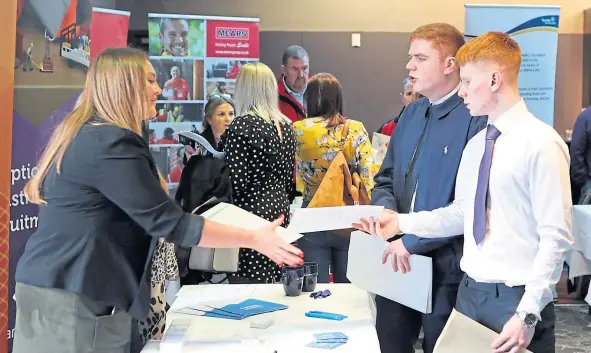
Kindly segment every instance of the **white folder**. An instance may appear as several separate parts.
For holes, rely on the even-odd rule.
[[[383,206],[365,205],[353,205],[351,206],[321,207],[319,208],[299,208],[295,209],[289,225],[286,229],[299,233],[303,233],[352,228],[352,223],[358,222],[363,218],[378,217],[383,209]]]
[[[222,202],[202,214],[204,218],[223,224],[230,225],[246,229],[253,230],[264,227],[270,223],[269,221],[231,204]],[[276,230],[277,234],[285,241],[289,243],[293,243],[303,236],[302,235],[282,227],[278,227]]]
[[[497,337],[497,333],[475,321],[460,313],[454,309],[451,314],[434,348],[434,353],[467,353],[492,352],[491,345]],[[518,353],[531,353],[529,350],[523,349]]]
[[[410,271],[405,274],[393,271],[390,256],[386,263],[382,265],[382,256],[384,251],[388,246],[388,242],[374,237],[366,233],[358,231],[351,234],[348,258],[347,278],[356,286],[371,293],[379,295],[426,314],[432,313],[432,262],[431,258],[419,255],[411,255],[409,259]]]

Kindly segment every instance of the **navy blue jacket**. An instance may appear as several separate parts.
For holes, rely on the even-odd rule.
[[[427,130],[423,147],[414,206],[414,211],[431,210],[446,206],[453,201],[456,177],[463,150],[467,142],[479,131],[486,126],[487,117],[471,117],[460,96],[454,94],[444,102],[431,107],[431,121]],[[379,173],[375,177],[376,185],[372,192],[372,204],[379,205],[397,211],[403,192],[405,174],[416,146],[423,130],[425,115],[430,104],[427,98],[422,98],[409,104],[402,114],[391,138],[387,152]],[[435,239],[421,238],[411,234],[405,234],[401,238],[409,253],[430,256],[433,260],[433,283],[447,284],[460,283],[463,274],[458,266],[463,250],[463,236]]]
[[[583,186],[587,180],[591,179],[591,107],[589,107],[580,114],[575,123],[570,147],[571,165],[570,169],[571,173],[571,177],[575,186],[579,188]]]

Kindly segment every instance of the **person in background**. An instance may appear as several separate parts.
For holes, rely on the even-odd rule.
[[[347,119],[343,114],[343,91],[339,82],[332,74],[322,73],[313,76],[308,85],[305,96],[308,109],[309,118],[294,123],[294,129],[297,141],[296,146],[296,174],[298,181],[298,185],[303,185],[303,202],[302,207],[306,207],[313,197],[324,177],[328,168],[338,152],[342,151],[350,166],[360,166],[359,174],[369,195],[374,184],[373,159],[372,146],[367,132],[362,122]],[[306,254],[305,261],[316,262],[318,266],[318,283],[329,283],[329,263],[331,267],[335,283],[349,283],[346,276],[348,257],[349,239],[330,232],[315,232],[306,234],[297,243]],[[345,123],[349,124],[347,136],[343,136]]]
[[[227,130],[234,119],[235,115],[235,108],[234,103],[227,94],[223,96],[215,95],[210,98],[206,104],[204,110],[203,131],[198,134],[206,139],[213,148],[218,151],[224,151],[227,137]],[[203,154],[207,152],[204,149],[190,145],[185,145],[185,152],[186,160],[196,153]]]
[[[406,77],[403,81],[403,91],[401,94],[401,101],[403,105],[402,109],[398,116],[389,121],[385,123],[379,128],[377,132],[384,135],[391,136],[397,124],[399,119],[407,105],[416,100],[423,97],[422,95],[414,91],[413,90],[413,84],[410,79],[410,77]]]
[[[149,129],[149,131],[148,140],[149,144],[155,144],[156,142],[156,134],[154,129]]]
[[[169,104],[164,103],[166,104],[163,104],[162,108],[157,111],[157,113],[156,117],[151,118],[150,121],[157,122],[166,122],[170,113],[170,108]]]
[[[189,55],[189,25],[187,19],[169,18],[162,18],[160,24],[160,30],[159,37],[162,48],[160,52],[160,56],[168,56],[183,57]]]
[[[282,57],[281,76],[278,83],[279,105],[279,110],[293,122],[304,119],[307,115],[304,100],[304,95],[309,79],[309,56],[305,49],[300,46],[293,45],[285,49]]]
[[[235,117],[235,107],[233,101],[228,98],[220,96],[213,96],[207,103],[204,109],[203,131],[201,134],[217,151],[224,151],[224,141],[227,136],[226,132]]]
[[[273,220],[281,215],[285,215],[283,226],[288,226],[290,206],[288,192],[293,182],[294,172],[295,139],[290,120],[280,112],[278,107],[277,84],[272,71],[264,63],[253,62],[243,66],[237,78],[234,96],[237,116],[228,127],[225,151],[226,162],[229,168],[233,200],[235,205],[267,220]],[[244,248],[240,250],[238,271],[228,278],[231,283],[272,283],[281,279],[280,267],[263,254],[254,250]]]
[[[456,181],[458,185],[454,202],[438,209],[407,214],[384,213],[376,220],[362,220],[361,228],[377,236],[390,237],[401,231],[427,237],[448,237],[464,233],[464,251],[460,266],[465,273],[458,291],[456,310],[471,319],[498,333],[491,347],[493,353],[519,352],[525,348],[534,353],[552,353],[556,351],[555,326],[556,322],[552,288],[560,279],[566,252],[574,242],[571,232],[571,214],[572,208],[569,174],[569,154],[567,145],[554,129],[530,113],[524,101],[519,95],[518,82],[522,53],[518,43],[507,34],[500,32],[489,32],[472,40],[462,47],[456,56],[462,82],[459,93],[472,116],[488,115],[488,126],[468,142],[463,152]]]
[[[178,123],[183,121],[184,117],[184,107],[182,104],[178,104],[174,106],[173,110],[168,112],[167,121],[167,122],[172,123]]]
[[[214,96],[230,96],[227,92],[227,83],[225,82],[220,82],[216,83],[216,86],[209,95],[208,99]]]
[[[190,90],[187,81],[182,78],[180,70],[178,66],[173,66],[170,71],[171,79],[167,80],[164,85],[162,90],[163,90],[162,96],[168,100],[191,100]]]
[[[300,250],[282,240],[275,230],[283,221],[283,217],[256,231],[224,225],[187,213],[168,196],[143,133],[146,120],[156,115],[155,103],[161,91],[156,81],[156,74],[146,54],[139,50],[128,48],[110,48],[101,52],[90,67],[85,85],[71,113],[58,125],[38,163],[38,173],[24,186],[28,201],[39,205],[38,228],[29,240],[17,265],[15,297],[17,309],[13,353],[96,353],[100,352],[127,353],[131,352],[132,321],[145,321],[150,310],[151,264],[160,239],[187,247],[195,246],[223,248],[245,247],[255,249],[277,263],[295,265],[302,262]],[[138,352],[142,347],[134,347],[133,353]]]
[[[170,157],[169,164],[170,162],[170,171],[167,179],[168,183],[179,183],[184,165],[183,160],[185,153],[183,153],[187,147],[178,147],[174,148],[175,152],[170,152],[175,154]]]
[[[580,204],[591,204],[591,106],[582,111],[576,120],[573,128],[572,137],[570,148],[570,159],[571,157],[570,173],[572,181],[573,197],[573,202]]]
[[[417,28],[410,36],[409,60],[406,66],[414,91],[425,96],[408,104],[402,113],[392,136],[373,191],[372,204],[385,207],[385,214],[392,211],[405,212],[415,212],[435,209],[449,204],[454,198],[455,180],[463,150],[468,141],[486,125],[486,119],[482,117],[472,117],[457,94],[460,84],[460,72],[454,56],[465,42],[463,34],[449,24],[435,23]],[[458,287],[463,275],[459,265],[462,252],[462,238],[432,239],[421,238],[410,232],[391,241],[387,251],[391,254],[393,270],[409,271],[409,258],[412,253],[430,257],[433,263],[432,304],[432,314],[423,314],[381,296],[376,296],[377,319],[376,326],[382,353],[411,353],[422,328],[424,332],[423,349],[425,353],[432,353],[436,342],[444,327],[456,301]]]
[[[227,71],[226,76],[227,79],[236,79],[241,68],[245,63],[246,62],[242,61],[236,60],[231,66],[231,68]]]
[[[163,137],[157,140],[156,144],[176,144],[178,143],[176,139],[174,137],[174,131],[175,130],[170,127],[168,127],[164,129],[163,133]]]

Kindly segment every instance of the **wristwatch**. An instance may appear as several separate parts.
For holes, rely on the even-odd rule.
[[[538,320],[537,316],[531,313],[521,312],[517,311],[519,312],[516,312],[516,316],[524,323],[525,327],[530,328],[535,327],[538,321]]]

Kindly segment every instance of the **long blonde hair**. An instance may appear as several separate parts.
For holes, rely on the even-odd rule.
[[[240,71],[236,80],[234,98],[237,116],[243,116],[248,114],[252,114],[260,117],[269,123],[273,123],[277,122],[287,124],[292,122],[279,110],[278,99],[278,86],[274,74],[268,66],[259,62],[252,62],[242,66]]]
[[[38,204],[44,204],[42,192],[43,182],[50,168],[55,164],[59,173],[63,156],[72,141],[84,124],[96,116],[103,118],[101,124],[113,125],[133,131],[140,135],[142,131],[142,121],[150,115],[147,89],[146,68],[148,56],[140,50],[128,48],[110,48],[101,52],[89,70],[84,88],[75,105],[73,110],[54,131],[44,151],[39,160],[37,173],[25,186],[24,193],[30,202]]]

